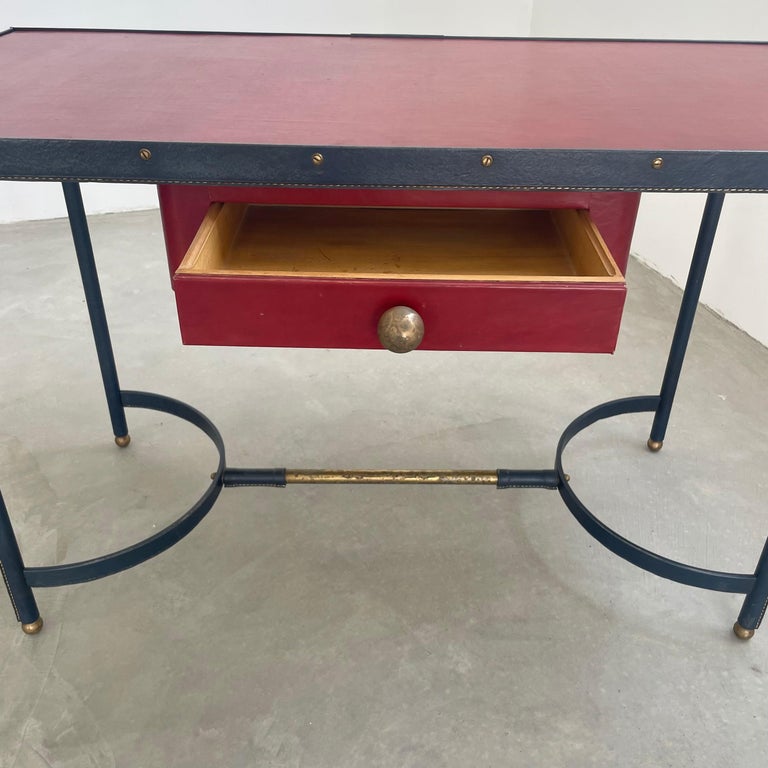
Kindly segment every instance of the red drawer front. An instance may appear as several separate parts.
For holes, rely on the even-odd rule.
[[[584,352],[614,352],[626,290],[623,283],[484,282],[419,280],[365,280],[230,276],[177,275],[173,278],[183,343],[197,345],[349,348],[382,348],[376,332],[380,315],[392,306],[405,305],[417,310],[424,320],[425,334],[419,350],[444,350]]]

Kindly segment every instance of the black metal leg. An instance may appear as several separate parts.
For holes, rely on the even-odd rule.
[[[733,628],[736,635],[743,639],[749,639],[760,625],[768,607],[768,541],[767,539],[759,559],[755,574],[755,583],[751,591],[747,594],[737,621]]]
[[[129,443],[130,439],[106,317],[79,183],[63,182],[63,189],[88,310],[115,440],[118,446],[123,447]]]
[[[724,200],[724,193],[709,193],[706,202],[674,334],[660,393],[660,401],[656,411],[648,442],[649,449],[656,452],[662,447],[698,303],[713,242]]]
[[[0,570],[18,621],[22,623],[23,630],[28,634],[34,634],[42,628],[42,620],[32,590],[26,580],[24,573],[24,565],[7,510],[1,494],[0,497]]]

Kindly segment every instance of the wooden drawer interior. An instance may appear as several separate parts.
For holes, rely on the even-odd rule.
[[[238,203],[213,203],[176,274],[227,275],[316,278],[512,282],[554,282],[623,283],[623,278],[586,210],[546,210],[436,209],[250,205]]]

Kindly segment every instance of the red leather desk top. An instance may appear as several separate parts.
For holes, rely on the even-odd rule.
[[[15,138],[397,147],[473,147],[684,150],[768,150],[768,44],[442,39],[16,30],[0,37],[0,139]]]

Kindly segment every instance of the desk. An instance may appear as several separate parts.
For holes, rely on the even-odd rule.
[[[684,584],[746,595],[734,630],[741,639],[752,637],[768,606],[768,543],[752,574],[727,573],[693,567],[645,550],[604,525],[575,495],[561,461],[564,448],[575,435],[600,420],[627,413],[654,413],[648,449],[661,450],[725,192],[768,192],[767,104],[754,96],[768,91],[768,46],[757,44],[254,35],[17,30],[0,35],[0,179],[62,181],[116,443],[123,448],[130,442],[125,408],[150,408],[184,419],[201,429],[213,442],[220,458],[207,489],[195,505],[170,526],[131,547],[83,562],[26,567],[5,506],[0,499],[0,566],[18,620],[30,635],[43,627],[32,589],[90,581],[137,565],[180,541],[207,514],[224,487],[315,482],[455,483],[555,489],[579,523],[604,546],[643,569]],[[618,322],[623,288],[619,273],[626,259],[638,194],[644,191],[699,191],[709,193],[660,393],[603,403],[575,419],[561,435],[553,468],[529,470],[301,470],[229,467],[220,433],[206,416],[178,400],[150,393],[120,390],[79,185],[83,181],[159,184],[169,261],[177,280],[184,255],[212,203],[356,208],[571,209],[580,221],[590,214],[608,244],[615,260],[606,266],[603,293],[594,288],[603,278],[589,274],[579,291],[611,298],[599,306]],[[556,315],[542,315],[534,341],[528,332],[483,346],[474,332],[467,337],[475,349],[542,349],[552,338]],[[301,344],[306,325],[298,336],[239,337],[223,343]],[[459,280],[452,295],[468,296],[472,277]],[[562,293],[548,297],[548,306],[563,307],[570,299]],[[456,336],[454,330],[441,335],[434,348],[446,348]],[[524,291],[537,290],[545,278],[522,281]],[[182,333],[188,322],[177,283]],[[588,324],[579,326],[580,339],[593,337]],[[360,336],[337,346],[365,346]],[[585,310],[578,308],[561,314],[580,318]],[[610,352],[610,333],[599,346]]]

